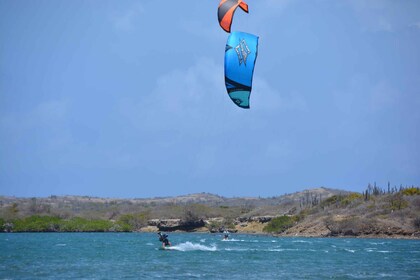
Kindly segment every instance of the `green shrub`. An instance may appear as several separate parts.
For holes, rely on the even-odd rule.
[[[286,231],[286,230],[294,225],[297,219],[296,217],[292,216],[280,216],[282,217],[277,217],[271,220],[263,229],[263,231],[267,232],[271,232],[280,233]]]
[[[210,223],[205,226],[209,229],[208,230],[212,232],[217,231],[218,231],[220,227],[221,229],[222,224],[221,222],[213,221],[210,222]]]
[[[21,219],[16,219],[12,221],[14,232],[96,232],[119,231],[131,231],[132,227],[128,224],[121,222],[114,223],[114,222],[107,220],[89,220],[78,217],[68,220],[64,220],[58,217],[48,216],[41,216],[36,215]],[[2,232],[5,228],[0,228]],[[4,227],[3,222],[0,226]]]
[[[208,224],[206,226],[211,232],[218,231],[223,228],[228,229],[235,229],[235,226],[233,222],[233,219],[227,218],[220,221],[212,221]]]
[[[342,202],[343,205],[348,205],[353,202],[357,200],[361,200],[363,199],[363,195],[359,193],[352,193],[348,195],[343,197]]]
[[[326,207],[330,206],[334,204],[337,204],[342,201],[343,197],[340,195],[334,195],[322,201],[320,205],[322,207]]]
[[[420,188],[419,188],[411,187],[413,188],[408,188],[403,190],[402,193],[404,195],[410,196],[415,195],[420,195]]]
[[[115,223],[113,228],[111,228],[111,231],[124,232],[129,232],[133,231],[133,227],[132,225],[120,222],[116,222],[118,223]]]
[[[144,226],[147,225],[149,214],[148,212],[141,212],[143,213],[133,214],[126,214],[119,217],[118,222],[119,225],[124,227],[127,228],[135,229],[139,229]]]
[[[364,219],[360,219],[359,217],[354,216],[352,217],[348,217],[342,220],[336,221],[330,217],[325,220],[325,225],[330,231],[332,236],[356,236],[360,235],[364,227],[368,226],[370,227],[374,227],[373,222],[369,220]]]
[[[89,220],[82,218],[78,217],[70,219],[64,222],[62,229],[62,231],[75,232],[101,232],[110,231],[113,227],[114,223],[110,221],[106,220]]]
[[[57,217],[47,216],[41,216],[35,215],[22,219],[17,219],[12,222],[14,225],[13,230],[18,232],[22,231],[27,232],[50,232],[59,231],[62,224],[61,219]]]
[[[337,207],[350,205],[351,203],[357,200],[361,200],[363,199],[363,195],[359,193],[351,193],[347,195],[335,195],[328,198],[321,202],[321,207],[327,207],[331,206],[335,204]]]

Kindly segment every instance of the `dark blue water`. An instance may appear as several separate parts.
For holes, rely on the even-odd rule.
[[[7,234],[0,234],[0,279],[73,279],[77,278],[92,279],[190,279],[194,278],[215,279],[390,279],[420,279],[420,240],[364,239],[302,238],[276,238],[265,236],[243,235],[233,235],[231,241],[222,241],[220,235],[175,233],[170,235],[170,239],[175,246],[170,250],[160,250],[156,234],[148,233],[23,233]]]

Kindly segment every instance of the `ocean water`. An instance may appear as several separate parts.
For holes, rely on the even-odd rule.
[[[174,246],[169,250],[159,250],[160,245],[156,233],[1,233],[0,238],[0,279],[197,279],[367,279],[420,279],[420,240],[320,238],[276,238],[264,236],[232,234],[229,241],[222,241],[222,236],[218,234],[176,233],[169,233],[169,238]]]

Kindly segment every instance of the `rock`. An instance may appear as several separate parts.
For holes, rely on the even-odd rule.
[[[162,219],[156,225],[160,231],[169,231],[167,232],[174,231],[178,231],[176,230],[183,231],[194,231],[205,226],[205,222],[202,219],[193,221],[183,221],[180,219]]]
[[[142,227],[140,230],[140,232],[157,232],[159,231],[158,227],[154,226],[145,226],[147,227]]]
[[[235,220],[235,224],[240,225],[243,223],[248,222],[253,222],[266,223],[270,221],[277,216],[254,216],[252,217],[239,217]]]
[[[269,222],[276,216],[255,216],[257,217],[252,217],[250,218],[250,222],[254,222],[265,223]]]
[[[181,221],[181,219],[161,219],[157,225],[160,231],[173,231],[177,230],[180,225]]]
[[[154,226],[158,227],[157,226],[160,222],[160,220],[158,219],[150,219],[152,220],[148,220],[147,225],[150,226]]]

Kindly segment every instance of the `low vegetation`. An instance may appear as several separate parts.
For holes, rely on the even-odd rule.
[[[3,221],[2,225],[3,227],[3,231],[22,232],[113,232],[130,231],[134,228],[130,224],[120,221],[116,222],[108,220],[89,220],[78,217],[67,220],[58,217],[46,216],[39,216],[35,215],[25,218],[12,220],[7,223]]]
[[[0,197],[0,232],[107,232],[138,231],[150,225],[152,220],[173,219],[180,219],[183,225],[206,227],[211,232],[216,232],[222,229],[239,230],[249,222],[257,220],[263,223],[259,230],[274,234],[298,234],[312,227],[314,234],[325,229],[332,236],[382,234],[389,235],[395,234],[404,235],[413,234],[420,237],[420,189],[416,187],[393,187],[381,188],[375,184],[369,184],[365,192],[359,193],[321,188],[270,198],[225,198],[205,193],[172,198],[136,199],[106,199],[90,197],[74,197],[22,198]]]
[[[292,227],[297,221],[298,220],[296,216],[281,216],[273,219],[269,222],[268,223],[263,229],[265,232],[274,233],[281,233]]]

